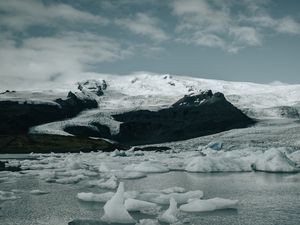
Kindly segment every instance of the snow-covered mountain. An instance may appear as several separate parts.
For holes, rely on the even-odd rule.
[[[37,133],[52,133],[68,135],[62,128],[70,124],[85,125],[97,122],[109,126],[112,134],[117,133],[119,128],[120,123],[112,119],[112,114],[141,109],[157,110],[168,107],[174,103],[185,95],[197,94],[201,91],[208,90],[215,92],[222,92],[229,101],[248,115],[248,116],[259,119],[266,118],[280,118],[284,117],[299,118],[298,108],[300,108],[300,85],[280,84],[282,83],[270,84],[260,84],[245,82],[236,82],[205,79],[183,76],[176,76],[165,74],[152,74],[147,72],[124,76],[97,74],[91,79],[78,82],[72,86],[68,85],[66,92],[72,89],[94,97],[98,102],[100,108],[85,111],[75,118],[57,122],[42,125],[32,128],[30,132]],[[64,93],[60,88],[59,91],[43,92],[34,93],[30,92],[24,92],[6,93],[0,95],[0,101],[4,99],[34,101],[38,102],[42,101],[51,102],[54,96],[62,96]]]

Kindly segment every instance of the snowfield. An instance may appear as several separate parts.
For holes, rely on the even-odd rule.
[[[184,96],[190,94],[196,94],[201,91],[210,90],[224,93],[226,98],[250,117],[258,119],[283,118],[299,118],[300,98],[300,85],[294,85],[278,83],[270,84],[260,84],[245,82],[235,82],[205,79],[183,76],[176,76],[165,74],[153,74],[145,72],[136,74],[120,76],[122,75],[88,74],[91,79],[86,82],[84,81],[79,82],[81,85],[85,83],[87,84],[80,89],[85,93],[96,98],[99,104],[99,108],[83,112],[74,118],[63,121],[55,122],[34,127],[31,130],[32,133],[44,133],[51,134],[68,135],[68,132],[63,131],[64,127],[72,125],[85,125],[93,128],[92,123],[98,122],[109,127],[112,134],[117,134],[120,123],[114,120],[110,115],[140,109],[156,110],[168,107]],[[33,95],[28,92],[24,92],[8,93],[0,95],[0,100],[6,100],[11,98],[13,100],[24,101],[24,97],[28,101],[47,101],[51,103],[50,99],[54,97],[55,91],[53,92],[45,91],[41,100],[37,99],[37,95]],[[105,88],[101,97],[97,96],[93,92],[97,86],[103,87],[103,81],[105,81]],[[65,92],[77,89],[78,83],[72,86],[67,84]],[[62,90],[60,88],[56,95],[61,97]]]

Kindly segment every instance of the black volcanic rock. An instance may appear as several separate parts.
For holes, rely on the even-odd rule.
[[[90,126],[76,125],[69,125],[64,128],[64,132],[65,131],[76,136],[85,137],[97,137],[108,138],[112,138],[109,127],[93,122]]]
[[[82,137],[52,135],[32,134],[27,135],[0,135],[0,154],[4,154],[9,153],[14,154],[23,153],[23,154],[32,152],[37,153],[52,153],[50,152],[58,153],[77,152],[104,151],[113,151],[116,149],[129,149],[129,147],[113,143],[100,139],[94,139]]]
[[[8,100],[0,101],[0,134],[23,134],[27,133],[29,128],[36,125],[64,119],[76,116],[79,113],[84,110],[98,107],[97,101],[91,98],[87,97],[83,95],[79,95],[69,92],[69,93],[66,99],[56,99],[54,104],[27,102],[10,101]]]
[[[210,91],[206,91],[198,95],[186,96],[181,99],[172,105],[172,107],[157,111],[139,110],[116,115],[112,116],[117,120],[121,122],[119,134],[114,138],[122,143],[138,145],[141,144],[149,144],[183,140],[211,134],[235,128],[244,128],[256,122],[248,117],[229,102],[226,99],[222,93],[216,93],[214,94]]]

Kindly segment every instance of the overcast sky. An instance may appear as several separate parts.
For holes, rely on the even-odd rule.
[[[288,83],[300,83],[300,0],[176,0],[172,1],[148,0],[106,0],[0,0],[0,68],[1,88],[27,87],[44,82],[76,81],[78,79],[84,79],[87,73],[129,74],[138,71],[148,71],[156,73],[166,73],[216,79],[268,83],[274,81],[280,81]]]

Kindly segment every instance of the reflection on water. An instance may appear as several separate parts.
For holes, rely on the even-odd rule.
[[[262,224],[281,224],[298,225],[300,220],[300,184],[298,174],[245,173],[201,173],[171,172],[162,174],[154,174],[144,178],[135,180],[125,181],[125,186],[126,190],[138,190],[161,189],[173,186],[180,186],[190,190],[200,189],[204,191],[205,198],[220,197],[241,200],[237,210],[224,210],[206,213],[181,213],[182,218],[189,218],[191,224]],[[6,201],[1,205],[0,216],[0,224],[10,225],[11,224],[19,224],[26,225],[33,224],[64,225],[73,220],[73,224],[102,224],[99,219],[103,214],[103,204],[83,202],[76,199],[77,192],[99,192],[103,191],[96,188],[88,188],[83,185],[61,185],[53,183],[46,183],[35,178],[25,176],[15,180],[14,182],[0,183],[0,190],[8,191],[14,189],[19,189],[23,191],[18,195],[22,198],[13,201]],[[34,196],[27,193],[33,189],[39,189],[51,192],[45,195]],[[133,217],[137,219],[146,218],[152,218],[136,212]]]

